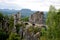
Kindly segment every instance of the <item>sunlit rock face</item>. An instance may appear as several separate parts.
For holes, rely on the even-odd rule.
[[[16,28],[15,25],[18,23],[20,23],[21,15],[21,13],[19,11],[18,13],[13,15],[14,19],[14,25],[13,31],[16,32]]]
[[[19,11],[18,13],[14,15],[14,25],[16,25],[16,23],[19,23],[21,18],[21,13]]]
[[[41,24],[39,25],[44,24],[45,20],[44,19],[44,13],[39,11],[36,12],[29,17],[29,22],[35,24]]]

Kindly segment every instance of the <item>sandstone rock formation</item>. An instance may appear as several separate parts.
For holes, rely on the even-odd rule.
[[[19,11],[18,13],[13,15],[14,19],[14,26],[13,31],[16,32],[16,28],[15,25],[20,22],[21,15]]]
[[[17,25],[15,24],[20,22],[21,15],[19,11],[18,13],[14,15],[14,25]]]
[[[45,20],[44,19],[44,13],[39,11],[36,12],[29,17],[29,22],[33,24],[45,25],[44,24]]]

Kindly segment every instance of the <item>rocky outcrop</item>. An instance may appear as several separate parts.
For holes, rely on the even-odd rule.
[[[16,27],[15,27],[18,22],[19,24],[21,17],[21,15],[19,11],[18,13],[13,15],[14,19],[14,25],[13,32],[16,32]]]
[[[35,24],[41,24],[39,25],[44,24],[45,20],[44,19],[44,13],[39,11],[36,12],[29,17],[29,22]]]
[[[18,13],[14,15],[14,25],[16,25],[16,23],[20,22],[21,15],[19,11]]]

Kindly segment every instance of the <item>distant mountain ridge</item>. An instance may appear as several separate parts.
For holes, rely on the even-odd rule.
[[[7,15],[16,14],[18,12],[20,12],[23,17],[28,16],[29,16],[35,12],[37,11],[33,11],[29,9],[27,9],[15,10],[4,9],[0,9],[0,12],[4,14],[9,14]],[[44,13],[46,13],[45,11]]]
[[[29,16],[35,12],[33,11],[32,11],[29,9],[24,9],[20,10],[22,16]]]
[[[14,10],[4,9],[0,9],[0,12],[4,14],[8,14],[9,15],[17,13],[19,10]]]

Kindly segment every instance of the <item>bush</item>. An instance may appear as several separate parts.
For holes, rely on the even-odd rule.
[[[11,32],[11,33],[8,40],[20,40],[20,35],[19,35],[16,33]]]

